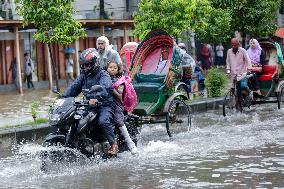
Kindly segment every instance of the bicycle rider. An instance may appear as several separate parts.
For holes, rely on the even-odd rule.
[[[240,43],[238,39],[236,38],[232,38],[231,40],[231,44],[232,48],[231,48],[227,51],[227,55],[226,64],[227,74],[230,74],[230,79],[232,84],[231,88],[234,88],[234,83],[235,77],[237,80],[237,85],[240,85],[241,82],[246,84],[246,86],[241,86],[246,88],[248,93],[250,97],[252,97],[252,93],[250,89],[248,88],[247,83],[246,74],[251,70],[252,66],[251,61],[248,55],[246,50],[244,48],[240,47]]]

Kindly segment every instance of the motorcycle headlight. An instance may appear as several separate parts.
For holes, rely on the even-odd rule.
[[[51,116],[50,114],[49,121],[52,122],[56,122],[60,120],[60,115],[58,114],[52,114]]]

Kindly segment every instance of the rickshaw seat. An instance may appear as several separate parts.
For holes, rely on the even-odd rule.
[[[163,83],[165,78],[165,74],[147,74],[139,73],[135,75],[135,80],[137,83],[148,82],[159,83]]]
[[[145,82],[141,83],[134,83],[134,85],[133,85],[135,89],[139,96],[139,93],[143,93],[152,92],[152,93],[161,91],[163,89],[164,85],[163,83],[156,83],[148,82]]]
[[[159,91],[162,90],[162,89],[164,85],[165,74],[146,74],[138,73],[140,74],[136,74],[135,78],[134,87],[138,95],[146,92],[150,92],[154,93]]]
[[[164,81],[165,77],[165,74],[148,74],[138,73],[134,78],[134,80],[133,85],[138,97],[138,103],[133,112],[134,113],[138,115],[144,115],[142,116],[148,115],[152,112],[157,109],[160,101],[163,95],[163,90],[165,87]]]
[[[278,70],[277,65],[264,65],[263,68],[263,74],[258,77],[258,80],[261,81],[271,81],[275,75],[276,75]]]

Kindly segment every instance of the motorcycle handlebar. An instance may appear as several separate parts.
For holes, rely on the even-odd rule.
[[[89,101],[90,100],[79,100],[81,101],[76,101],[73,103],[77,106],[90,106]],[[95,106],[96,106],[103,105],[101,104],[103,103],[98,101]],[[92,106],[94,106],[93,104]]]
[[[89,100],[82,100],[80,101],[76,101],[73,103],[77,106],[88,106],[89,104]]]

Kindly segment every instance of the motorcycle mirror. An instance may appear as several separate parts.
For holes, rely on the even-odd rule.
[[[90,92],[90,90],[88,89],[82,89],[82,92],[85,94]]]
[[[103,87],[100,85],[96,85],[92,86],[90,91],[88,92],[99,92],[103,90]]]

